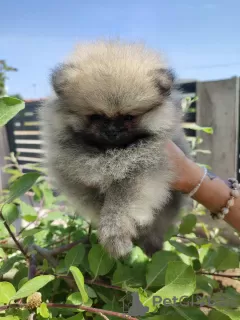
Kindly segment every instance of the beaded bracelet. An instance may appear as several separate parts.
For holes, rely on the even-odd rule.
[[[238,198],[240,194],[239,193],[240,185],[237,180],[238,179],[233,178],[229,178],[228,180],[228,184],[231,190],[230,193],[230,198],[227,202],[226,206],[222,208],[220,212],[216,213],[211,212],[211,215],[212,219],[224,219],[224,218],[229,212],[230,206],[231,208],[234,204],[235,197],[236,198]]]

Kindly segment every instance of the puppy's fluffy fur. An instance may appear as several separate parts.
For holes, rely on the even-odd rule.
[[[160,54],[147,49],[143,45],[114,41],[99,41],[78,46],[70,57],[53,71],[52,76],[53,95],[43,105],[40,111],[40,116],[43,121],[43,135],[46,146],[46,154],[50,175],[57,181],[57,186],[66,194],[81,216],[87,217],[97,224],[99,239],[103,246],[115,257],[126,255],[131,249],[134,240],[150,254],[161,248],[164,234],[181,207],[182,194],[171,190],[170,185],[174,175],[164,148],[167,139],[173,139],[184,152],[188,154],[188,149],[181,126],[181,111],[179,95],[174,88],[174,79],[166,63]]]

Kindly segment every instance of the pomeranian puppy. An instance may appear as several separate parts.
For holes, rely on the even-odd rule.
[[[99,241],[113,257],[122,257],[130,252],[134,241],[150,255],[161,248],[164,235],[178,213],[184,196],[179,192],[171,190],[173,171],[165,149],[166,140],[171,139],[187,154],[189,153],[187,144],[181,124],[182,120],[180,93],[175,88],[174,75],[160,53],[147,49],[144,45],[119,41],[99,41],[79,45],[65,62],[55,68],[50,77],[54,93],[43,105],[40,111],[48,166],[50,175],[56,182],[57,187],[64,192],[79,214],[97,225]]]

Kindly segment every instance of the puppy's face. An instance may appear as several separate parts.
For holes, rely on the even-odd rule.
[[[124,114],[126,115],[119,114],[109,117],[103,114],[94,114],[87,116],[85,129],[81,130],[80,134],[85,143],[103,150],[115,148],[125,148],[139,141],[147,138],[151,136],[150,132],[142,128],[139,125],[140,116],[137,116],[129,114]]]
[[[52,75],[52,84],[60,103],[66,129],[72,134],[73,139],[77,142],[84,143],[103,150],[114,148],[125,148],[136,143],[141,140],[145,140],[158,133],[158,129],[168,129],[167,126],[171,121],[171,108],[167,108],[166,104],[171,93],[171,89],[173,82],[173,74],[166,68],[153,69],[148,66],[136,63],[136,59],[119,59],[116,64],[115,57],[111,55],[104,59],[103,55],[96,56],[94,60],[92,56],[84,64],[76,61],[62,65],[55,70]]]

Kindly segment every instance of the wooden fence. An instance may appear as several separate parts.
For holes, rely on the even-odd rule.
[[[198,102],[193,104],[191,108],[196,108],[196,112],[186,113],[185,122],[191,124],[196,123],[202,126],[212,126],[215,134],[211,135],[198,131],[197,135],[204,139],[200,149],[206,149],[211,151],[211,154],[197,153],[197,161],[211,166],[214,172],[224,178],[231,176],[239,176],[239,132],[238,128],[239,124],[239,78],[233,78],[224,80],[207,82],[201,82],[179,83],[184,96],[188,96],[193,97],[198,96]],[[41,148],[43,142],[40,138],[40,131],[37,116],[37,109],[41,101],[26,101],[26,108],[7,124],[6,128],[10,151],[17,153],[17,157],[20,165],[28,163],[42,163],[43,150]],[[187,136],[196,136],[196,131],[188,129],[186,131]],[[0,155],[8,153],[8,149],[1,150],[1,143],[0,145]]]
[[[198,98],[197,113],[197,124],[204,126],[211,126],[215,132],[211,135],[200,132],[199,136],[203,138],[202,149],[206,149],[211,151],[211,154],[203,154],[199,153],[197,158],[198,162],[205,163],[211,166],[214,173],[225,179],[229,177],[235,177],[240,178],[239,170],[240,166],[239,159],[239,145],[240,141],[239,136],[239,97],[240,93],[239,88],[239,77],[235,77],[230,79],[215,81],[201,82],[197,83],[197,94]]]
[[[43,154],[43,150],[41,149],[42,141],[40,138],[40,131],[39,124],[37,116],[37,110],[41,102],[42,101],[37,100],[35,101],[25,101],[25,109],[19,112],[7,125],[7,130],[10,150],[18,154],[18,158],[19,164],[31,163],[42,162],[41,155]]]

